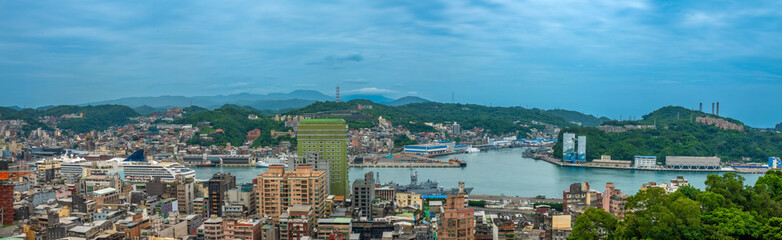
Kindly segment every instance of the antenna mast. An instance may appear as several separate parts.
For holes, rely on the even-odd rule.
[[[338,85],[336,88],[336,102],[340,102],[340,95],[339,91],[340,89]]]

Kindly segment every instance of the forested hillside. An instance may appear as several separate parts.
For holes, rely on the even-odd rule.
[[[559,126],[575,126],[562,118],[541,110],[526,109],[521,107],[490,107],[472,104],[451,104],[431,102],[406,104],[401,106],[389,106],[378,104],[365,100],[352,100],[348,102],[319,102],[304,108],[291,111],[287,113],[293,115],[338,110],[356,109],[358,104],[374,106],[370,109],[363,109],[363,113],[376,117],[381,116],[396,124],[400,124],[415,132],[426,131],[433,131],[431,127],[423,125],[424,122],[442,123],[456,121],[465,129],[480,127],[488,130],[492,133],[499,134],[506,133],[527,132],[528,128],[521,126],[521,124],[529,124],[534,121],[552,124]]]
[[[648,155],[657,156],[659,161],[664,161],[664,156],[719,156],[725,161],[737,161],[744,157],[749,157],[756,161],[764,161],[770,156],[782,156],[782,133],[757,131],[746,127],[744,131],[721,129],[717,127],[700,123],[693,121],[698,116],[716,116],[686,109],[679,107],[664,107],[645,116],[640,121],[607,122],[606,124],[619,125],[650,125],[656,123],[657,129],[635,130],[619,133],[608,133],[593,127],[576,127],[566,128],[561,131],[587,136],[587,160],[597,159],[602,155],[611,155],[613,159],[631,160],[634,155]],[[554,148],[556,156],[561,156],[562,146],[561,140]],[[742,123],[733,119],[725,119],[731,122],[743,125]]]
[[[197,135],[187,143],[191,144],[212,145],[224,145],[229,142],[234,146],[241,146],[245,141],[245,137],[249,131],[257,128],[261,130],[261,136],[253,142],[253,146],[266,146],[274,144],[280,141],[290,141],[293,139],[286,137],[281,137],[277,139],[272,138],[270,134],[270,130],[286,131],[291,129],[284,126],[284,122],[275,121],[269,117],[261,116],[259,112],[230,105],[227,105],[211,111],[205,111],[194,114],[191,116],[177,120],[175,123],[182,124],[191,124],[196,125],[200,122],[211,122],[211,127],[207,127],[201,128],[201,133],[207,134],[214,139],[210,141],[203,140]],[[259,119],[247,119],[250,114],[258,115]],[[224,134],[212,134],[218,129],[222,129]]]

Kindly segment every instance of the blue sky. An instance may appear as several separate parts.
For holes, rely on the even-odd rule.
[[[614,118],[642,115],[667,104],[694,108],[719,100],[722,114],[758,127],[769,127],[782,120],[782,101],[778,100],[782,84],[782,1],[668,1],[600,0],[584,1],[562,0],[499,1],[461,0],[433,1],[347,1],[1,1],[0,8],[0,105],[38,106],[53,104],[74,104],[133,96],[186,95],[286,92],[297,89],[314,89],[331,95],[338,84],[344,93],[383,94],[390,97],[413,95],[448,103],[454,92],[456,101],[492,105],[571,109]]]

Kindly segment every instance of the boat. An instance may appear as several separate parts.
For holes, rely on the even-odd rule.
[[[143,150],[139,150],[127,158],[113,158],[109,160],[101,161],[89,161],[65,159],[61,159],[61,174],[82,175],[84,170],[87,169],[91,175],[99,175],[120,174],[126,181],[146,181],[158,177],[165,181],[174,181],[177,177],[182,176],[188,178],[195,178],[195,171],[179,163],[173,162],[165,162],[147,161],[143,155]]]
[[[734,169],[738,172],[745,173],[763,173],[767,172],[770,168],[767,165],[759,163],[737,163],[735,164],[731,164],[731,167]]]
[[[214,167],[215,165],[214,163],[210,162],[205,162],[203,163],[197,164],[196,167]]]
[[[478,148],[472,147],[468,147],[470,148],[467,148],[465,152],[468,153],[475,153],[480,152],[480,149]]]
[[[259,168],[267,168],[272,165],[283,165],[287,168],[287,156],[282,155],[275,158],[269,157],[256,161],[255,166]]]
[[[455,164],[459,164],[460,167],[466,167],[467,163],[465,161],[457,159],[451,159],[448,161]]]
[[[406,185],[398,185],[392,182],[387,185],[394,185],[397,192],[408,192],[415,193],[423,195],[442,195],[455,194],[459,193],[459,188],[445,188],[439,185],[437,181],[426,180],[425,182],[418,183],[418,177],[417,172],[413,172],[411,175],[411,180],[410,184]],[[473,189],[473,187],[464,187],[464,193],[469,194]]]

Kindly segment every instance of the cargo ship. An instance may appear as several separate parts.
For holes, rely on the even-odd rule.
[[[740,164],[733,164],[730,166],[738,172],[743,173],[765,173],[770,169],[767,165],[759,163],[744,163]]]

